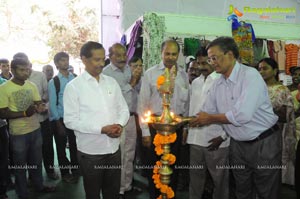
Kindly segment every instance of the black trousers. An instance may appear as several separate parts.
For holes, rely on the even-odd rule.
[[[7,181],[9,177],[8,165],[9,151],[9,139],[6,125],[2,127],[0,127],[0,196],[3,195],[5,195],[7,190],[8,181]]]
[[[62,176],[67,175],[65,174],[70,174],[70,170],[73,174],[78,174],[79,168],[79,166],[77,156],[77,149],[76,138],[73,130],[69,129],[65,127],[65,130],[66,134],[61,135],[63,134],[58,133],[57,127],[55,121],[52,121],[51,124],[54,134],[56,145],[57,154],[60,171]],[[68,140],[69,145],[70,157],[70,161],[67,157],[66,152],[66,144]]]
[[[121,176],[121,153],[119,148],[115,153],[111,154],[99,155],[91,155],[83,153],[78,150],[78,159],[80,164],[80,168],[83,176],[83,182],[86,195],[86,199],[100,199],[100,192],[102,192],[103,199],[118,199],[119,195]]]
[[[156,163],[156,161],[160,160],[160,156],[157,156],[155,150],[154,151],[155,147],[152,142],[150,148],[143,147],[143,153],[145,157],[144,162],[145,171],[148,181],[148,187],[150,198],[151,199],[156,199],[160,194],[160,190],[156,189],[155,185],[152,178],[153,173],[153,169],[151,169]],[[177,133],[177,137],[176,141],[172,144],[171,145],[171,153],[175,155],[176,156],[176,160],[175,164],[171,166],[173,173],[171,176],[171,182],[169,185],[173,190],[176,193],[178,177],[178,172],[179,170],[174,169],[179,166],[178,165],[178,161],[180,158],[180,148],[182,140],[182,133],[183,129],[179,128],[176,132]],[[156,134],[156,130],[149,126],[152,140],[153,140]]]
[[[255,198],[264,199],[270,198],[275,199],[280,199],[281,177],[281,165],[282,149],[281,130],[278,129],[274,131],[272,135],[258,141],[252,143],[248,143],[231,139],[229,156],[233,174],[235,182],[235,190],[236,198],[241,199],[251,199]]]
[[[296,156],[295,171],[295,187],[297,194],[297,199],[300,199],[300,141],[299,139],[296,152]]]
[[[46,120],[40,123],[41,127],[42,139],[43,141],[42,146],[42,150],[44,167],[46,171],[47,174],[50,174],[54,172],[54,154],[53,143],[53,139],[54,135],[52,130],[51,127],[49,119],[46,119]]]

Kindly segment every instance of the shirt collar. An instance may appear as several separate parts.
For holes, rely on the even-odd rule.
[[[158,69],[159,67],[160,70],[164,70],[165,68],[165,67],[162,61],[159,63]]]
[[[163,65],[163,61],[161,61],[158,66],[158,67],[160,70],[164,70],[166,68],[164,64]],[[177,71],[180,71],[181,69],[181,67],[178,67],[177,62],[176,65]]]
[[[208,75],[207,79],[212,79],[212,80],[216,79],[220,77],[220,74],[216,73],[216,71],[213,71],[212,73]],[[199,77],[199,79],[203,79],[204,80],[205,79],[204,75],[201,74]]]
[[[216,71],[214,71],[207,77],[214,80],[215,79],[219,78],[220,77],[220,73],[219,75]]]
[[[118,70],[123,72],[122,70],[113,64],[111,62],[111,67],[113,71],[114,71]],[[130,67],[126,64],[124,67],[124,72],[126,70],[126,68]]]
[[[236,62],[230,75],[228,79],[226,80],[225,76],[223,74],[221,80],[220,82],[219,80],[219,84],[223,83],[229,80],[231,82],[236,84],[238,80],[238,76],[241,66],[241,64],[240,63],[236,61]]]
[[[83,78],[88,81],[91,80],[97,80],[85,70],[82,74]],[[99,82],[100,82],[105,79],[105,74],[104,76],[101,72],[99,75]]]
[[[57,75],[59,78],[63,78],[68,79],[71,77],[75,78],[74,77],[74,76],[70,71],[68,77],[66,77],[59,72]]]

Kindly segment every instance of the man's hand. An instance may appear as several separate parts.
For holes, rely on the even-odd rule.
[[[207,113],[205,112],[201,112],[197,114],[196,118],[191,120],[189,124],[190,127],[195,127],[204,126],[210,124],[210,115]]]
[[[142,145],[145,147],[150,148],[152,139],[151,140],[151,136],[146,136],[142,137]]]
[[[113,125],[108,125],[103,127],[101,131],[102,134],[106,134],[108,136],[112,138],[116,138],[120,137],[121,134],[123,129],[121,126],[122,125],[116,124],[111,124]]]
[[[34,105],[30,105],[25,112],[27,117],[31,117],[35,112],[36,114],[36,106]]]
[[[217,136],[219,137],[216,137],[208,141],[208,143],[212,143],[207,147],[209,151],[217,150],[223,141],[224,141],[221,136]]]
[[[130,82],[131,86],[133,87],[137,84],[138,84],[139,81],[141,77],[142,72],[142,68],[140,67],[135,68],[132,72],[132,76]]]
[[[40,103],[36,105],[36,112],[39,113],[47,113],[47,108],[45,103]]]

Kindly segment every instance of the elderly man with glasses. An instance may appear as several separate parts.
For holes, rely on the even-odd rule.
[[[260,198],[269,198],[276,199],[280,198],[281,162],[281,134],[276,123],[278,118],[274,113],[268,94],[267,86],[258,71],[251,67],[246,66],[238,62],[239,54],[238,47],[232,38],[228,37],[219,37],[213,41],[207,46],[208,54],[208,62],[214,67],[216,72],[222,74],[220,78],[216,81],[209,91],[207,99],[203,107],[202,112],[198,114],[197,118],[190,122],[190,126],[205,126],[211,124],[222,124],[224,129],[231,136],[231,141],[229,149],[230,159],[230,164],[228,169],[232,169],[233,174],[236,184],[236,197],[240,199],[249,199],[256,195]],[[223,169],[227,169],[226,165]]]

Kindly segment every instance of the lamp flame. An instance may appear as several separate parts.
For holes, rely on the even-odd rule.
[[[151,116],[152,114],[150,110],[149,110],[143,115],[145,116],[141,118],[142,123],[150,123],[152,121]]]

